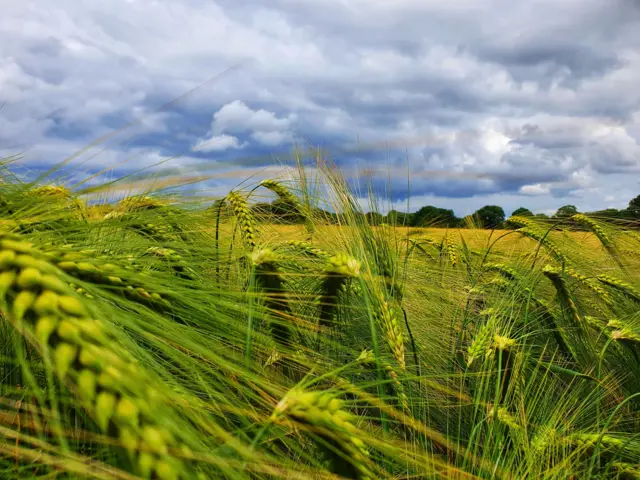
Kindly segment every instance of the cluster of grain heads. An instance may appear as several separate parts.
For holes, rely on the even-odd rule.
[[[146,478],[153,476],[165,480],[181,478],[184,467],[179,460],[169,455],[169,449],[178,446],[171,433],[163,427],[154,408],[153,389],[143,392],[143,386],[149,383],[140,367],[115,345],[114,339],[108,336],[103,321],[92,318],[87,300],[81,300],[61,278],[62,272],[45,259],[43,255],[29,243],[7,235],[0,235],[0,303],[5,316],[18,331],[26,333],[27,338],[35,343],[42,353],[43,357],[59,378],[67,383],[76,394],[80,402],[92,416],[102,431],[116,437],[118,442],[129,454],[140,475]]]
[[[612,340],[626,348],[638,364],[640,364],[640,330],[632,328],[632,327],[617,319],[613,319],[608,322],[606,326],[611,330],[607,332]]]
[[[29,195],[48,202],[53,201],[67,204],[74,219],[85,220],[88,218],[86,206],[83,201],[78,198],[72,196],[71,192],[64,187],[47,185],[43,185],[32,190],[27,194]]]
[[[242,236],[247,246],[252,251],[256,245],[256,221],[245,197],[234,191],[227,193],[226,199],[231,205],[240,227]]]
[[[365,444],[360,437],[360,431],[353,425],[354,416],[343,408],[343,402],[328,391],[306,391],[299,389],[293,389],[279,402],[273,413],[272,420],[277,421],[283,418],[287,418],[302,426],[319,439],[317,443],[320,448],[325,451],[331,462],[332,472],[343,478],[366,480],[377,478],[370,466],[369,454]]]
[[[324,277],[322,289],[322,294],[320,300],[319,327],[326,327],[331,325],[338,305],[338,295],[345,283],[351,279],[359,277],[361,265],[359,261],[347,254],[342,253],[333,256],[328,259],[324,270]]]
[[[181,217],[175,215],[177,210],[164,200],[153,197],[141,195],[136,195],[121,200],[112,211],[103,216],[105,220],[120,220],[120,225],[133,231],[140,235],[158,242],[165,242],[179,238],[183,238],[185,233],[176,219]]]
[[[278,257],[271,249],[261,249],[252,251],[250,258],[254,269],[256,290],[264,292],[265,304],[268,309],[273,321],[270,322],[270,329],[274,339],[278,344],[285,347],[290,346],[293,338],[293,329],[289,323],[290,319],[290,310],[286,296],[286,292],[283,286],[283,281],[282,274],[278,266]]]

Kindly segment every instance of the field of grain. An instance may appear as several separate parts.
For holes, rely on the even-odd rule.
[[[0,293],[2,365],[0,424],[0,466],[3,478],[205,479],[428,478],[565,479],[640,478],[640,234],[637,226],[575,215],[570,224],[527,217],[510,217],[503,230],[410,228],[369,225],[350,192],[328,171],[323,181],[334,210],[341,213],[339,225],[329,224],[312,209],[303,182],[267,181],[253,186],[285,199],[305,221],[286,226],[254,214],[250,187],[231,192],[218,204],[197,206],[184,197],[131,196],[112,206],[89,207],[66,188],[26,184],[7,174],[0,185]]]

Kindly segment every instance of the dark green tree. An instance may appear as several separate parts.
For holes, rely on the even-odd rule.
[[[385,222],[391,225],[404,226],[408,226],[412,225],[414,213],[406,213],[395,210],[390,210],[385,218]]]
[[[522,207],[520,207],[513,211],[511,215],[514,216],[533,216],[533,214],[529,209]]]
[[[372,226],[377,226],[383,223],[384,223],[384,216],[381,214],[377,212],[369,212],[365,214],[368,224]]]
[[[505,218],[505,214],[503,209],[499,206],[491,205],[487,205],[476,211],[474,214],[479,224],[486,228],[497,228],[504,222]]]
[[[574,215],[578,213],[577,207],[573,205],[566,205],[559,208],[554,215],[554,217],[560,218],[561,217],[566,217]]]
[[[640,217],[640,195],[638,195],[629,202],[629,205],[627,209],[628,213],[635,217]]]
[[[414,213],[412,225],[420,227],[424,226],[439,227],[455,227],[459,225],[459,219],[457,218],[452,210],[440,208],[433,206],[424,206]]]

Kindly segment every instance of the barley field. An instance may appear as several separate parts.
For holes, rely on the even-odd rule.
[[[56,186],[53,182],[26,183],[4,169],[0,185],[0,295],[2,366],[0,425],[1,478],[310,479],[607,479],[640,478],[640,232],[638,225],[574,214],[571,223],[527,217],[509,218],[503,230],[410,228],[369,224],[353,194],[335,171],[325,168],[311,181],[300,173],[246,185],[213,202],[194,197],[147,192],[108,203],[108,185],[90,203],[87,191]],[[285,199],[302,221],[286,226],[251,207],[258,195]],[[340,213],[332,223],[320,212],[329,210]]]

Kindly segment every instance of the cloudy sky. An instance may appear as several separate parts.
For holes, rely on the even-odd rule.
[[[508,212],[521,205],[544,213],[569,202],[584,211],[609,207],[622,208],[640,191],[640,3],[636,0],[312,0],[55,0],[3,1],[0,22],[0,156],[23,154],[19,164],[32,173],[77,154],[69,164],[75,180],[110,166],[118,175],[162,162],[183,172],[205,171],[213,176],[204,186],[219,193],[241,182],[244,176],[287,156],[294,141],[328,148],[332,159],[350,175],[363,167],[379,172],[377,185],[398,205],[405,205],[409,175],[412,210],[426,203],[454,209],[461,216],[485,204],[501,204]],[[99,138],[100,143],[81,151]]]

